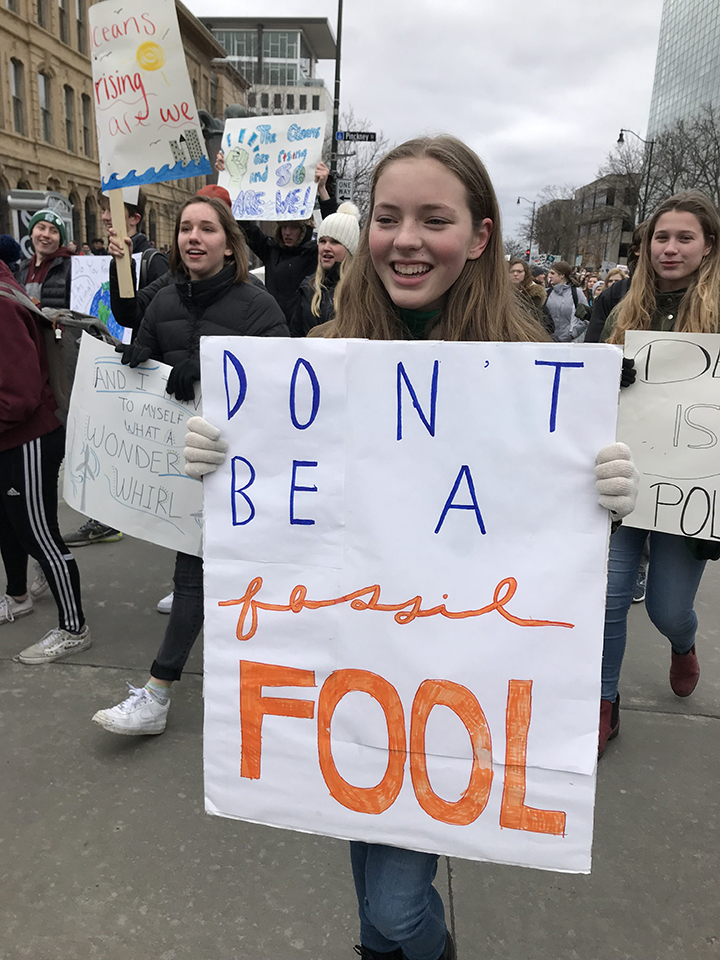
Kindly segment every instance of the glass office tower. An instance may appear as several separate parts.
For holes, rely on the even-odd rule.
[[[678,120],[691,118],[703,105],[709,104],[720,111],[720,0],[664,0],[656,66],[648,126],[648,138],[652,137]]]

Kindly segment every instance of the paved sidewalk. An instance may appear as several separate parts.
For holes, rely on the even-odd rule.
[[[158,738],[114,738],[89,722],[94,711],[123,699],[126,681],[142,685],[168,619],[155,612],[155,602],[169,590],[173,559],[169,552],[127,537],[120,542],[77,549],[87,616],[96,640],[92,648],[65,663],[32,668],[12,661],[12,656],[55,624],[53,600],[41,599],[33,615],[0,629],[0,960],[350,960],[358,935],[346,843],[206,816],[203,811],[201,643],[193,651],[184,680],[175,688],[167,733]],[[634,606],[622,691],[621,733],[600,764],[592,876],[584,877],[442,859],[439,882],[457,934],[460,960],[720,960],[719,860],[720,808],[720,564],[709,564],[699,599],[701,682],[694,697],[679,701],[668,686],[669,647],[650,625],[642,605]],[[62,507],[61,528],[71,530],[84,519]]]

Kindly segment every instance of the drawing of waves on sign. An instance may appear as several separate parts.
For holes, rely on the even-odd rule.
[[[183,179],[196,176],[211,175],[212,170],[209,160],[205,156],[198,161],[191,160],[185,164],[178,162],[171,166],[167,163],[158,170],[152,167],[140,174],[134,169],[120,179],[115,172],[108,179],[102,178],[102,190],[108,190],[117,189],[122,187]]]

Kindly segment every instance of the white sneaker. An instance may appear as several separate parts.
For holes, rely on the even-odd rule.
[[[33,600],[30,595],[23,601],[18,601],[8,595],[5,595],[0,598],[0,624],[11,622],[20,617],[33,613]]]
[[[122,735],[138,735],[159,734],[165,731],[170,701],[169,697],[165,704],[159,703],[145,687],[137,688],[128,683],[130,694],[126,700],[111,708],[96,712],[91,720],[109,732]]]
[[[38,642],[22,651],[15,659],[26,664],[39,664],[52,662],[60,660],[87,649],[91,646],[92,640],[89,628],[87,624],[78,635],[58,627],[52,629]]]
[[[33,599],[37,599],[49,590],[49,585],[44,573],[39,563],[35,562],[34,564],[35,570],[35,577],[29,587],[29,592]]]
[[[172,607],[174,593],[172,592],[160,600],[157,604],[157,611],[163,614],[170,614]]]

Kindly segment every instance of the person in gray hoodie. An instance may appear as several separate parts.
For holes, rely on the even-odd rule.
[[[577,340],[586,330],[588,323],[587,319],[582,320],[576,316],[575,312],[579,304],[587,305],[587,299],[582,290],[571,282],[572,267],[566,261],[558,261],[553,264],[548,273],[548,280],[550,288],[545,306],[553,321],[554,329],[553,337],[556,341],[565,342]]]

